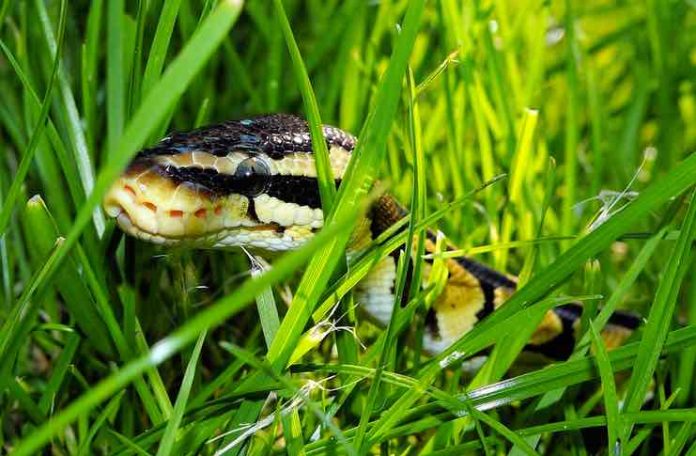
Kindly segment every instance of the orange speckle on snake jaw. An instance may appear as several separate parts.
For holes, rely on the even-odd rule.
[[[136,196],[136,192],[135,191],[132,187],[128,185],[124,185],[124,187],[123,187],[125,191],[135,197]]]
[[[154,212],[158,211],[157,210],[157,206],[154,204],[150,202],[145,202],[144,201],[143,206]]]
[[[179,218],[183,217],[183,213],[184,214],[182,210],[170,210],[169,212],[169,216],[175,218]]]
[[[207,213],[207,210],[204,208],[202,208],[195,211],[194,215],[198,218],[205,218]]]
[[[214,208],[214,214],[220,216],[222,212],[222,207],[219,205]]]

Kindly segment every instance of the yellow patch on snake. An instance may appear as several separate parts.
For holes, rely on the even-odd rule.
[[[363,306],[370,316],[372,316],[380,325],[386,325],[390,320],[394,304],[394,300],[393,289],[396,278],[396,265],[393,257],[388,256],[381,259],[367,275],[358,285],[356,292],[356,302]]]
[[[280,159],[274,160],[269,160],[272,174],[277,174],[312,177],[317,177],[314,155],[303,152],[296,152],[294,153],[289,153]],[[329,158],[334,178],[341,178],[350,159],[351,155],[349,151],[337,146],[332,146],[329,151]]]
[[[563,330],[563,325],[559,316],[552,311],[548,311],[528,342],[533,345],[541,345],[552,340],[560,334]]]
[[[483,309],[485,302],[485,297],[477,278],[470,273],[455,261],[449,260],[447,266],[449,273],[449,278],[443,292],[436,300],[433,305],[438,325],[438,335],[443,345],[448,346],[470,330],[478,321],[476,314]]]
[[[311,208],[307,206],[301,206],[295,203],[289,203],[266,194],[262,194],[254,198],[256,214],[259,220],[263,223],[276,223],[283,227],[298,225],[306,226],[317,229],[323,227],[323,213],[321,209],[317,208]]]
[[[513,294],[515,290],[505,287],[499,287],[494,290],[494,308],[496,309],[506,301]]]
[[[625,327],[620,326],[609,323],[604,329],[601,333],[601,336],[607,349],[610,350],[614,349],[624,344],[625,341],[632,335],[633,331]]]

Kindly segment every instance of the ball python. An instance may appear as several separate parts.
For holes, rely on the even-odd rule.
[[[192,247],[211,248],[242,247],[272,252],[298,248],[323,227],[323,216],[311,139],[306,121],[293,115],[274,114],[259,117],[230,121],[188,132],[170,134],[152,147],[140,151],[108,192],[103,203],[104,209],[126,233],[142,240],[167,246],[184,244]],[[469,258],[446,259],[447,276],[445,285],[428,312],[422,347],[433,355],[442,351],[500,306],[516,290],[516,279]],[[556,359],[568,357],[573,349],[582,309],[580,304],[566,304],[548,311],[528,343],[528,349]],[[389,321],[394,302],[396,259],[392,254],[382,259],[356,288],[356,300],[373,320],[384,325]],[[404,216],[407,212],[390,195],[384,195],[375,201],[364,220],[359,223],[348,250],[358,251]],[[336,127],[322,126],[333,176],[339,186],[356,144],[354,136]],[[602,332],[608,347],[619,346],[641,322],[631,314],[616,313]],[[426,242],[426,248],[432,250],[435,242],[431,237]]]

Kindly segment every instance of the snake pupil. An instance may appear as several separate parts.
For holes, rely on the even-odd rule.
[[[268,183],[270,175],[269,167],[265,161],[257,157],[249,157],[240,162],[235,171],[235,180],[237,180],[237,186],[241,192],[247,196],[252,197],[256,196],[264,192]]]

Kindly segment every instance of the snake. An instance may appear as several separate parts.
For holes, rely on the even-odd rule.
[[[241,247],[264,253],[282,252],[299,248],[323,228],[324,222],[314,151],[308,124],[304,119],[291,114],[272,114],[225,122],[189,131],[170,134],[154,145],[139,152],[108,191],[103,202],[104,210],[124,232],[141,240],[165,246],[187,246],[193,248],[220,248]],[[503,305],[517,289],[517,279],[468,257],[446,258],[445,282],[425,315],[422,347],[428,354],[439,354]],[[565,359],[571,354],[578,338],[583,307],[578,302],[557,306],[547,312],[532,334],[525,349],[556,360]],[[356,288],[355,299],[369,318],[381,325],[389,324],[395,301],[398,256],[393,252],[378,261]],[[386,193],[376,198],[363,218],[357,222],[347,252],[358,253],[408,214],[393,196]],[[322,125],[322,133],[327,147],[330,166],[336,185],[340,184],[357,143],[356,137],[337,127]],[[641,323],[639,316],[618,310],[611,317],[601,334],[608,349],[624,343]],[[425,242],[426,250],[433,251],[437,242],[431,232]],[[423,276],[427,279],[433,260],[424,260]]]

